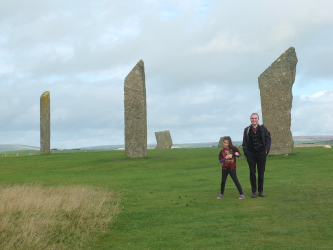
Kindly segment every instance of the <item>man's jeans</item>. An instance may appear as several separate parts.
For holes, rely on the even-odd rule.
[[[252,189],[252,193],[254,193],[257,191],[256,178],[256,169],[258,169],[258,191],[263,193],[264,176],[266,160],[266,153],[267,152],[263,151],[261,152],[247,152],[247,156],[246,154],[248,165],[249,165],[250,175],[250,180]]]

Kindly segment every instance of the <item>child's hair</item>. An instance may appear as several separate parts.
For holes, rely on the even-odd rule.
[[[229,143],[229,148],[234,149],[237,147],[233,146],[232,141],[230,136],[225,136],[223,139],[223,141],[228,141]]]

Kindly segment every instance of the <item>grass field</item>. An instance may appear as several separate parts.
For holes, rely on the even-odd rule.
[[[43,189],[64,187],[69,189],[76,187],[87,187],[112,193],[115,201],[108,202],[116,204],[119,210],[108,224],[107,228],[96,232],[97,228],[83,240],[78,239],[67,242],[66,248],[71,249],[333,249],[333,243],[333,181],[333,149],[316,148],[295,148],[293,153],[288,156],[269,156],[267,160],[264,191],[267,197],[251,198],[248,167],[244,156],[237,160],[237,174],[246,196],[245,200],[238,200],[239,195],[233,181],[228,177],[224,198],[219,200],[215,197],[220,193],[221,165],[218,161],[219,148],[159,150],[149,150],[147,158],[137,159],[125,159],[123,151],[110,151],[51,154],[0,158],[0,186],[2,190],[18,187],[38,186]],[[69,231],[62,232],[64,238],[75,237],[75,231],[83,228],[72,227]],[[59,240],[49,240],[45,248],[54,249]],[[1,228],[0,247],[5,248],[3,235],[5,228]],[[0,214],[0,218],[3,222],[4,214]]]

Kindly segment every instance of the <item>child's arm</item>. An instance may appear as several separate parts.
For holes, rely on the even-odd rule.
[[[220,163],[223,163],[226,159],[222,150],[221,151],[219,155],[219,159]]]
[[[235,154],[234,152],[235,156],[240,157],[241,155],[241,154],[237,147],[235,147]]]
[[[220,158],[220,163],[223,163],[226,159],[227,158],[222,158],[221,160]]]

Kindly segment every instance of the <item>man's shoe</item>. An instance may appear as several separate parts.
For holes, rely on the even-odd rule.
[[[253,192],[251,196],[252,198],[256,198],[257,196],[256,192]]]
[[[239,199],[244,199],[245,197],[244,193],[243,195],[242,193],[239,197]]]
[[[261,197],[265,197],[265,194],[261,192],[259,192],[259,196]]]
[[[223,198],[223,194],[221,194],[216,198],[219,199]]]

